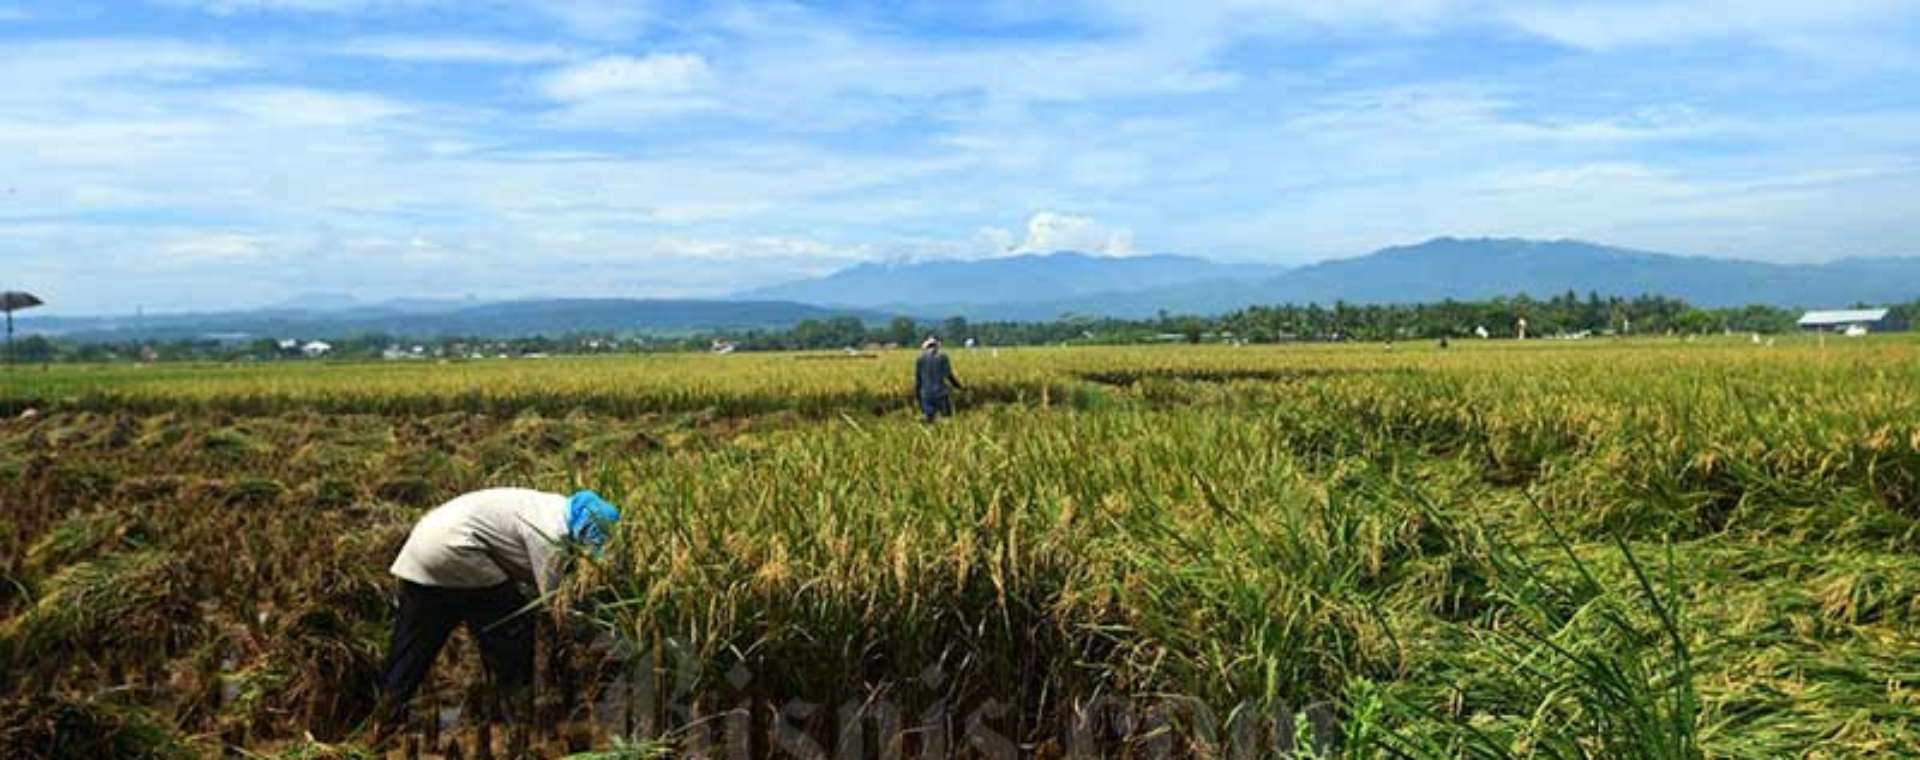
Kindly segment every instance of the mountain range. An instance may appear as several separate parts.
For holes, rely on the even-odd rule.
[[[266,309],[211,313],[105,317],[21,317],[20,330],[87,340],[341,336],[376,332],[409,337],[448,335],[504,337],[584,331],[677,334],[719,329],[786,328],[804,320],[851,316],[874,325],[900,314],[931,321],[957,315],[973,320],[1049,320],[1071,315],[1141,318],[1163,311],[1182,314],[1216,314],[1256,304],[1404,303],[1483,299],[1524,293],[1543,298],[1566,292],[1627,296],[1656,293],[1708,307],[1753,304],[1816,308],[1920,299],[1920,257],[1842,259],[1823,264],[1785,264],[1656,253],[1567,240],[1440,238],[1292,269],[1269,265],[1224,263],[1187,255],[1097,256],[1068,251],[984,259],[860,264],[823,277],[746,291],[728,299],[547,299],[496,302],[413,298],[369,304],[340,294],[310,293]]]
[[[1069,314],[1142,318],[1160,311],[1211,315],[1255,304],[1405,303],[1480,299],[1521,294],[1546,297],[1569,291],[1627,296],[1650,294],[1678,297],[1703,307],[1766,304],[1792,308],[1906,301],[1920,297],[1920,258],[1853,258],[1822,264],[1798,265],[1656,253],[1569,240],[1463,239],[1442,237],[1413,245],[1386,248],[1360,257],[1331,260],[1289,270],[1253,265],[1226,265],[1188,256],[1161,255],[1132,258],[1094,257],[1072,252],[959,262],[856,266],[822,278],[751,291],[742,296],[773,294],[795,300],[931,316],[959,314],[970,319],[1045,320]]]

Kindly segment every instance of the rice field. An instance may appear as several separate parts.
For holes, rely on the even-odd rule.
[[[911,412],[911,353],[682,355],[436,363],[29,367],[0,377],[0,664],[0,757],[557,757],[1289,757],[1907,758],[1920,750],[1920,343],[1901,335],[1860,340],[1676,340],[1372,345],[955,350],[960,414],[926,427]],[[449,648],[413,727],[394,744],[372,749],[365,726],[391,612],[386,567],[417,515],[463,490],[503,485],[596,489],[625,509],[620,534],[604,557],[581,560],[551,608],[532,720],[500,722],[478,687],[471,645]]]

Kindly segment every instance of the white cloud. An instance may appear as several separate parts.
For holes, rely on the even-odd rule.
[[[405,114],[413,109],[409,105],[383,97],[361,93],[339,92],[287,87],[265,87],[240,89],[216,93],[208,100],[221,107],[265,122],[309,126],[350,126],[370,123]]]
[[[1916,6],[1909,0],[1545,0],[1220,0],[1204,3],[1177,3],[1160,0],[1088,0],[1057,5],[1081,16],[1136,30],[1145,38],[1174,35],[1211,40],[1216,47],[1238,40],[1263,38],[1318,39],[1328,33],[1370,32],[1411,38],[1495,26],[1574,48],[1601,51],[1714,43],[1757,46],[1825,62],[1883,68],[1920,66],[1912,47]]]
[[[539,92],[562,106],[543,115],[543,124],[556,128],[583,131],[606,130],[622,131],[643,129],[660,121],[690,114],[716,111],[724,105],[717,75],[704,57],[694,53],[656,53],[643,56],[611,55],[554,70],[538,81]]]
[[[377,10],[396,10],[422,7],[438,3],[443,0],[159,0],[168,5],[196,7],[211,13],[223,15],[253,12],[351,13]]]
[[[244,261],[261,258],[272,241],[271,237],[236,233],[206,233],[180,238],[165,244],[160,251],[167,262],[187,264]]]
[[[58,177],[73,168],[110,168],[117,164],[126,170],[127,162],[193,145],[195,140],[212,132],[214,125],[202,120],[166,116],[143,119],[62,119],[39,115],[32,118],[15,117],[0,120],[0,148],[21,155],[31,153],[33,160],[16,159],[10,162],[0,162],[0,166],[32,167],[42,173],[33,176],[17,175],[10,182],[30,184],[34,176]],[[70,188],[78,184],[69,175],[61,187]],[[15,198],[12,203],[20,203],[25,199]]]
[[[699,239],[671,236],[658,238],[652,247],[660,253],[684,259],[721,262],[745,259],[783,259],[816,260],[826,257],[858,257],[863,249],[837,246],[813,238],[785,235],[760,235],[737,239]]]
[[[1710,119],[1687,105],[1661,105],[1651,101],[1626,113],[1572,118],[1556,115],[1519,115],[1529,108],[1510,97],[1496,97],[1484,88],[1465,86],[1411,86],[1346,91],[1309,103],[1309,109],[1285,121],[1285,126],[1317,142],[1334,141],[1353,143],[1356,136],[1373,135],[1377,149],[1368,151],[1398,160],[1410,157],[1391,155],[1394,145],[1426,146],[1429,151],[1452,142],[1503,142],[1513,146],[1629,144],[1705,137],[1735,129],[1741,125]]]
[[[974,238],[982,249],[991,254],[1011,253],[1018,251],[1018,239],[1013,232],[999,227],[985,226],[976,230]]]
[[[1230,90],[1242,83],[1240,75],[1213,63],[1214,40],[1203,38],[1131,37],[1037,43],[1022,41],[929,42],[859,34],[818,19],[785,17],[738,22],[731,32],[754,43],[729,58],[729,70],[738,69],[736,99],[776,118],[845,123],[837,111],[874,101],[895,107],[935,98],[980,98],[984,108],[1016,108],[1034,104],[1076,103],[1157,96],[1202,95]]]
[[[395,14],[434,8],[453,8],[465,13],[489,13],[505,11],[509,14],[531,14],[557,24],[565,32],[579,38],[614,41],[630,38],[645,29],[656,17],[650,0],[436,0],[150,0],[164,5],[195,8],[214,15],[263,14],[327,14],[338,15]]]
[[[1205,3],[1172,3],[1161,0],[1090,0],[1080,4],[1087,12],[1150,29],[1163,28],[1214,33],[1316,33],[1329,29],[1384,28],[1405,33],[1418,33],[1453,21],[1464,12],[1470,12],[1484,0],[1217,0]]]
[[[578,36],[591,39],[616,40],[626,38],[638,33],[655,19],[652,3],[647,0],[532,0],[531,4],[534,9],[558,21],[569,31]]]
[[[574,57],[570,49],[557,45],[528,43],[486,38],[438,36],[384,36],[353,39],[339,45],[333,51],[344,56],[378,58],[411,62],[446,63],[530,64],[562,61]]]
[[[104,38],[48,41],[8,41],[0,58],[0,80],[8,83],[0,91],[0,100],[40,96],[50,91],[71,96],[73,87],[109,80],[167,83],[190,82],[212,74],[248,68],[257,65],[251,56],[226,47],[160,39]]]
[[[1043,253],[1067,250],[1106,255],[1122,256],[1134,253],[1131,230],[1123,228],[1110,228],[1091,218],[1045,211],[1032,214],[1027,223],[1025,238],[1013,250],[1017,252],[1036,252]]]
[[[1572,46],[1601,50],[1707,39],[1748,40],[1797,48],[1811,38],[1838,34],[1872,32],[1877,25],[1912,16],[1914,5],[1903,0],[1834,0],[1810,3],[1803,0],[1690,0],[1683,2],[1649,2],[1645,0],[1611,0],[1584,4],[1526,2],[1512,4],[1501,14],[1508,22],[1525,31]]]
[[[658,53],[640,57],[617,55],[604,57],[555,71],[544,80],[542,90],[552,99],[564,101],[579,101],[610,96],[633,96],[680,95],[694,91],[710,79],[712,72],[705,59],[698,54],[678,53]]]
[[[411,268],[426,268],[449,265],[454,262],[459,252],[450,247],[445,242],[416,235],[403,239],[398,239],[375,236],[352,238],[338,242],[337,250],[379,266],[397,266]]]

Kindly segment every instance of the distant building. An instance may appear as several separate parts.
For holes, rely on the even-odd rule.
[[[306,356],[312,358],[318,358],[329,353],[334,349],[331,345],[325,342],[316,340],[307,343],[301,346],[301,352]]]
[[[1906,328],[1887,308],[1874,309],[1807,311],[1796,323],[1803,331],[1832,332],[1855,335],[1873,332],[1901,331]]]
[[[428,356],[426,347],[422,345],[414,345],[410,349],[397,345],[391,345],[382,351],[382,358],[389,361],[408,360],[424,360]]]

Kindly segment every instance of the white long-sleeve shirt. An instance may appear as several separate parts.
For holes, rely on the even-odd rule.
[[[447,588],[481,588],[497,585],[510,579],[535,585],[542,596],[551,591],[559,580],[560,543],[567,534],[568,496],[526,489],[502,488],[478,491],[463,495],[431,510],[417,522],[390,570],[393,575],[420,585]]]

